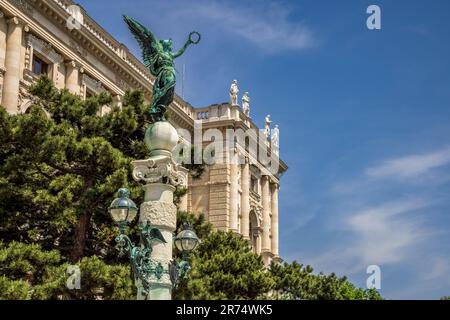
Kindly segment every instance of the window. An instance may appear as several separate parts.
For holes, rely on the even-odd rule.
[[[41,59],[35,55],[33,55],[33,72],[34,74],[39,76],[48,73],[48,69],[49,65]]]

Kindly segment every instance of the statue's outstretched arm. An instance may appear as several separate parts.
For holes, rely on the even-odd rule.
[[[173,59],[177,58],[183,54],[189,45],[194,44],[198,44],[201,38],[200,34],[197,32],[194,31],[190,33],[188,39],[182,48],[176,52],[172,54]],[[194,34],[197,35],[197,39],[195,41],[192,37]]]
[[[176,52],[172,54],[172,56],[174,59],[177,58],[183,54],[187,48],[187,47],[192,43],[188,40],[181,49]]]

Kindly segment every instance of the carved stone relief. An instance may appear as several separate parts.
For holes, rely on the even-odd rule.
[[[140,222],[148,222],[154,226],[162,226],[172,228],[174,231],[176,227],[176,205],[172,203],[163,202],[159,201],[148,201],[142,203],[140,207]]]

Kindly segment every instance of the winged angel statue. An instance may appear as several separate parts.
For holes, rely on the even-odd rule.
[[[153,94],[150,114],[153,122],[165,120],[165,114],[167,107],[173,100],[176,81],[176,76],[175,72],[174,59],[182,55],[190,44],[198,44],[201,38],[200,34],[195,31],[190,33],[188,39],[182,48],[176,52],[172,52],[173,48],[173,43],[171,39],[165,40],[159,40],[145,27],[131,17],[124,16],[124,19],[140,46],[143,56],[144,64],[151,74],[156,77],[153,87]]]

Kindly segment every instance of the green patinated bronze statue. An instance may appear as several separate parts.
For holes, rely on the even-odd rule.
[[[156,77],[153,87],[153,96],[150,111],[150,115],[153,122],[166,120],[164,115],[169,104],[173,101],[175,89],[176,79],[174,59],[182,55],[190,44],[195,44],[199,43],[201,37],[199,33],[194,31],[190,33],[187,41],[181,49],[176,52],[172,52],[173,48],[173,43],[171,39],[165,40],[159,40],[145,27],[135,20],[125,15],[124,19],[132,33],[138,42],[142,51],[144,64],[151,74]]]

